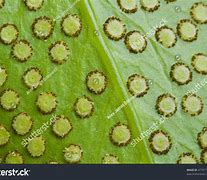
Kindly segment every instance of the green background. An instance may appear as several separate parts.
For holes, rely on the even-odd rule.
[[[206,53],[207,35],[207,25],[198,25],[199,32],[197,41],[190,43],[178,39],[175,47],[167,49],[158,44],[154,37],[148,39],[148,46],[142,54],[131,54],[125,47],[123,40],[116,42],[108,39],[103,32],[103,24],[108,17],[113,15],[119,17],[127,25],[127,31],[136,30],[147,33],[164,18],[168,21],[167,25],[175,30],[177,23],[180,19],[190,18],[190,8],[196,0],[178,0],[173,3],[167,4],[162,0],[160,8],[152,14],[141,9],[139,4],[138,11],[134,14],[125,14],[118,7],[116,0],[80,0],[71,8],[75,0],[46,0],[42,8],[34,12],[28,10],[22,0],[6,0],[6,4],[0,11],[0,25],[10,22],[15,24],[19,30],[19,39],[26,39],[31,43],[34,50],[32,58],[25,63],[21,63],[11,57],[11,46],[0,44],[0,65],[8,70],[8,79],[3,87],[0,87],[0,92],[7,88],[15,89],[20,95],[20,105],[14,112],[8,112],[0,107],[0,123],[10,130],[11,136],[9,143],[0,148],[0,154],[2,158],[10,151],[16,150],[23,154],[26,163],[47,163],[52,160],[61,163],[65,163],[62,150],[71,143],[80,145],[83,150],[83,158],[81,163],[101,163],[102,157],[108,153],[118,156],[121,163],[176,163],[179,155],[184,152],[193,152],[199,159],[201,151],[196,140],[197,134],[206,124],[207,86],[200,89],[197,94],[201,97],[204,103],[204,111],[200,116],[192,117],[182,111],[180,105],[183,95],[206,77],[193,71],[193,81],[186,86],[179,86],[170,79],[169,75],[170,67],[176,62],[175,55],[181,55],[182,61],[191,66],[191,57],[198,52]],[[44,155],[38,158],[32,158],[27,151],[21,144],[22,139],[28,136],[17,136],[11,128],[12,117],[21,112],[26,112],[33,118],[33,127],[31,132],[41,127],[43,123],[49,121],[52,115],[42,115],[34,104],[39,93],[51,91],[57,95],[58,105],[56,110],[53,114],[64,115],[70,119],[73,126],[72,132],[63,139],[57,138],[49,127],[42,135],[46,141],[46,151]],[[108,135],[112,126],[118,122],[124,122],[130,126],[133,138],[137,137],[141,132],[145,131],[156,121],[160,118],[155,109],[156,98],[163,93],[170,93],[177,97],[178,110],[175,115],[167,120],[160,128],[169,133],[172,140],[172,147],[168,154],[160,156],[153,154],[149,147],[147,137],[134,148],[130,144],[126,147],[116,147],[111,143]],[[142,75],[152,80],[148,94],[141,98],[135,99],[116,114],[110,120],[106,117],[114,111],[126,100],[131,97],[126,88],[126,83],[129,76],[135,73]],[[79,15],[83,24],[82,33],[76,38],[66,37],[61,31],[60,24],[61,18],[55,19],[66,13],[75,13]],[[47,16],[56,20],[53,35],[46,41],[36,39],[32,34],[31,26],[35,18],[41,16]],[[27,90],[22,80],[23,73],[30,67],[37,67],[42,71],[44,78],[57,68],[56,72],[36,90],[27,95]],[[88,73],[96,69],[102,71],[107,75],[108,85],[105,92],[101,95],[93,95],[86,89],[85,78]],[[55,65],[48,56],[48,49],[51,44],[62,39],[69,45],[71,56],[64,65]],[[74,114],[73,107],[76,98],[85,95],[91,97],[95,105],[95,113],[89,119],[80,119]],[[175,7],[181,7],[182,12],[176,12]]]

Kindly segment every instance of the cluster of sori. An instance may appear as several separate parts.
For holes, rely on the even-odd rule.
[[[155,36],[156,41],[164,48],[171,48],[175,46],[179,37],[182,40],[189,43],[197,40],[199,31],[198,24],[207,24],[207,5],[201,2],[197,2],[192,5],[190,12],[192,19],[181,19],[177,24],[175,30],[171,27],[164,25],[156,29]],[[103,25],[103,29],[107,37],[112,40],[118,41],[123,39],[127,49],[132,53],[142,53],[147,47],[147,38],[138,30],[127,32],[127,25],[117,16],[112,16],[107,19]],[[161,130],[157,130],[152,133],[149,139],[150,147],[154,153],[159,155],[168,153],[168,152],[172,146],[171,138],[167,133]],[[179,61],[171,66],[169,76],[178,86],[186,85],[192,82],[193,76],[190,66],[183,62]],[[176,113],[177,109],[176,97],[169,93],[164,93],[157,98],[155,108],[160,115],[164,117],[171,117]],[[147,78],[139,74],[133,74],[128,78],[127,87],[130,94],[139,98],[144,96],[148,92],[150,83]],[[188,113],[191,116],[195,116],[200,115],[203,111],[204,105],[201,97],[195,94],[185,94],[181,101],[181,106],[184,112]],[[207,55],[203,53],[198,53],[192,56],[191,64],[193,68],[197,73],[205,75],[207,74]],[[136,13],[138,10],[138,4],[136,0],[117,0],[117,3],[123,13]],[[140,0],[141,9],[150,13],[157,11],[160,7],[160,0]],[[198,136],[198,141],[200,146],[203,150],[201,156],[201,161],[205,163],[207,162],[207,153],[206,146],[207,142],[206,129],[205,127],[202,132]],[[187,152],[180,155],[177,163],[197,163],[198,161],[193,153]],[[172,2],[176,2],[176,0],[165,0],[167,4]],[[120,127],[119,123],[118,127]]]
[[[108,18],[104,24],[104,31],[108,38],[117,41],[123,38],[127,48],[133,53],[143,52],[147,45],[146,39],[142,36],[140,32],[136,30],[128,32],[125,24],[117,17],[112,16]],[[184,85],[192,82],[193,74],[189,66],[181,61],[172,65],[171,70],[169,74],[172,80],[179,85]],[[149,80],[143,76],[138,74],[133,74],[128,78],[127,85],[129,92],[134,96],[140,97],[146,94],[149,89]],[[177,26],[177,33],[182,40],[189,42],[191,42],[197,39],[198,29],[196,24],[191,19],[180,20]],[[169,117],[175,113],[177,108],[175,101],[175,97],[169,94],[164,94],[159,97],[157,101],[156,108],[159,114]],[[155,39],[160,43],[166,48],[170,48],[176,45],[177,40],[177,36],[173,29],[166,26],[161,26],[163,27],[158,28],[155,34]],[[187,112],[193,116],[201,113],[203,108],[203,104],[201,98],[195,95],[186,96],[183,97],[182,103],[182,107],[186,113]],[[207,74],[207,56],[202,53],[196,53],[192,58],[192,66],[195,70],[197,72],[201,74]],[[207,12],[207,6],[202,3],[194,3],[191,9],[191,14],[193,19],[198,23],[205,23],[205,19],[207,22],[207,17],[199,14],[201,11],[205,16],[205,12]],[[123,12],[128,13],[134,13],[138,10],[138,6],[135,0],[130,1],[126,0],[117,0],[118,4]],[[157,0],[152,1],[142,0],[140,2],[143,9],[147,11],[152,12],[158,9],[161,3]],[[192,107],[196,103],[198,107]],[[167,3],[175,1],[168,0]]]
[[[161,130],[156,130],[151,134],[149,139],[150,147],[154,154],[161,155],[167,154],[172,147],[172,141],[169,135],[165,132]],[[198,133],[197,138],[198,144],[202,150],[201,152],[200,161],[202,163],[207,163],[207,129],[205,126],[202,131]],[[191,152],[185,152],[180,155],[179,156],[177,162],[179,164],[194,164],[199,163],[199,161],[197,157]]]
[[[155,35],[155,39],[162,48],[173,48],[176,44],[179,38],[183,41],[189,43],[197,40],[199,31],[198,24],[207,24],[207,5],[200,2],[192,5],[190,13],[192,19],[181,19],[177,24],[176,30],[165,25],[156,29]],[[111,16],[103,23],[103,31],[109,39],[117,42],[123,40],[127,50],[134,55],[142,53],[147,49],[148,42],[142,31],[134,30],[127,32],[127,26],[119,17]],[[0,28],[0,41],[5,45],[11,45],[11,56],[19,62],[24,63],[30,60],[35,52],[35,49],[29,40],[19,38],[20,34],[17,25],[10,23],[5,23]],[[31,25],[32,34],[37,41],[45,41],[50,40],[53,35],[56,23],[56,19],[46,16],[40,16],[35,19]],[[106,90],[108,83],[108,79],[105,73],[100,70],[92,70],[85,76],[85,85],[88,92],[92,95],[101,96]],[[153,153],[160,155],[167,154],[172,147],[172,140],[168,133],[162,130],[156,130],[149,136],[149,145]],[[129,94],[138,98],[143,98],[150,91],[150,80],[143,75],[135,73],[129,76],[126,84]],[[72,38],[77,38],[81,34],[83,27],[80,17],[76,14],[67,14],[62,17],[59,28],[64,36]],[[113,126],[108,134],[111,142],[114,146],[120,147],[127,146],[132,138],[131,130],[127,124],[120,122],[116,122]],[[70,49],[67,43],[63,40],[59,40],[51,43],[48,49],[48,55],[52,63],[58,66],[66,63],[70,56]],[[190,66],[180,61],[172,65],[169,75],[173,82],[180,86],[186,85],[192,82],[193,76]],[[51,114],[56,111],[58,104],[58,98],[56,94],[50,91],[46,91],[40,93],[36,99],[36,105],[40,114],[45,115]],[[169,93],[164,93],[158,97],[155,104],[155,108],[158,114],[165,117],[171,117],[176,113],[177,109],[176,97]],[[73,109],[77,117],[81,119],[89,118],[95,114],[95,104],[92,98],[87,95],[83,95],[77,98],[73,105]],[[12,123],[12,127],[15,133],[19,136],[23,136],[28,134],[32,131],[32,127],[34,123],[33,118],[25,112],[22,112],[13,117]],[[181,106],[184,112],[192,116],[200,115],[203,111],[204,104],[201,98],[194,93],[189,95],[184,95],[181,101]],[[41,68],[37,67],[31,67],[26,70],[22,76],[22,80],[25,86],[30,90],[34,90],[41,86],[44,80]],[[3,109],[7,111],[13,111],[18,108],[21,99],[19,93],[13,89],[5,89],[0,96],[0,104]],[[52,124],[52,131],[54,135],[61,139],[66,137],[73,129],[72,121],[67,117],[63,115],[58,115]],[[66,163],[80,163],[83,157],[84,152],[81,146],[77,144],[70,144],[63,149],[63,156]],[[26,148],[29,153],[32,157],[41,157],[45,153],[47,144],[46,139],[41,135],[31,139]],[[194,70],[201,75],[207,75],[207,55],[199,52],[192,57],[191,64]],[[138,4],[136,0],[117,0],[117,5],[122,13],[132,14],[138,12]],[[203,163],[207,163],[207,128],[202,128],[204,129],[197,135],[198,143],[202,150],[201,159]],[[147,13],[152,13],[156,11],[160,8],[161,4],[159,0],[140,0],[140,8]],[[11,151],[4,158],[5,163],[25,163],[23,155],[17,151]],[[44,0],[22,0],[25,6],[29,11],[36,12],[44,6]],[[197,163],[198,161],[194,154],[190,152],[185,152],[179,156],[177,163]],[[11,134],[4,125],[0,125],[0,146],[4,146],[9,142]],[[113,154],[106,154],[102,159],[102,163],[107,164],[111,163],[115,164],[119,163],[119,158]],[[10,74],[5,67],[0,67],[0,87],[4,86]],[[5,0],[0,0],[0,9],[6,5]],[[176,0],[165,0],[166,4],[176,2]],[[56,161],[51,161],[47,163],[55,164],[60,163]]]
[[[113,16],[108,18],[105,22],[103,26],[105,34],[107,35],[107,37],[115,41],[118,41],[124,38],[124,42],[126,46],[127,49],[132,53],[141,53],[146,49],[147,45],[147,40],[145,36],[138,30],[134,30],[127,32],[127,28],[125,24],[119,17]],[[168,48],[175,46],[177,39],[176,35],[173,30],[173,29],[166,26],[162,26],[157,29],[156,33],[156,37],[157,41],[161,43],[164,46]],[[125,13],[134,13],[138,11],[138,4],[136,0],[117,0],[117,3],[121,10]],[[159,0],[155,0],[151,1],[147,0],[141,0],[140,3],[142,9],[149,12],[153,12],[159,9],[160,5],[160,4]],[[166,0],[166,2],[172,2],[174,1],[170,1]]]
[[[11,45],[11,53],[12,57],[22,63],[24,63],[32,57],[34,50],[31,43],[24,39],[19,39],[19,31],[17,25],[9,23],[5,23],[0,28],[0,41],[6,45]],[[46,16],[42,16],[35,19],[31,26],[34,38],[45,41],[51,37],[53,33],[56,20]],[[74,14],[67,14],[62,18],[60,26],[63,33],[67,36],[73,38],[78,37],[82,29],[82,23],[78,15]],[[13,117],[12,127],[15,133],[20,136],[28,135],[31,131],[34,122],[31,117],[26,112],[22,112]],[[56,95],[52,92],[41,92],[37,98],[36,103],[38,110],[43,114],[50,114],[55,111],[58,103]],[[51,61],[57,64],[62,64],[69,58],[70,52],[68,45],[63,41],[59,41],[52,43],[48,50],[48,54],[51,58]],[[19,93],[13,89],[6,89],[1,93],[0,100],[0,104],[3,109],[7,111],[13,111],[18,108],[21,99]],[[22,77],[23,82],[28,89],[33,90],[37,89],[42,83],[43,79],[43,75],[39,67],[29,67],[24,73]],[[95,71],[90,73],[87,78],[87,85],[90,91],[94,92],[96,94],[101,94],[104,90],[106,86],[106,76],[101,72]],[[57,137],[64,138],[73,128],[71,121],[63,115],[58,115],[52,125],[52,130]],[[39,157],[43,155],[46,149],[46,140],[41,136],[31,138],[26,148],[32,157]],[[93,111],[93,103],[89,99],[84,97],[84,98],[78,100],[76,104],[76,112],[81,117],[89,117]],[[82,156],[82,149],[77,145],[72,145],[64,150],[64,156],[66,161],[70,163],[76,163],[80,161]],[[4,161],[6,163],[24,163],[23,155],[17,151],[11,151],[5,156]],[[23,0],[23,2],[29,11],[38,11],[44,4],[44,0]],[[0,125],[0,146],[6,145],[9,141],[11,134],[4,125]],[[0,67],[0,85],[2,88],[8,79],[9,73],[5,67]],[[0,8],[3,8],[6,4],[5,0],[0,0]],[[94,79],[97,80],[94,84]],[[67,156],[69,152],[71,155]],[[88,109],[88,103],[90,107]],[[55,163],[54,161],[49,163]]]
[[[1,26],[0,31],[0,39],[3,44],[12,46],[11,55],[17,60],[22,63],[26,62],[32,57],[34,50],[31,43],[24,39],[18,40],[20,32],[15,24],[6,23]],[[33,36],[39,40],[47,41],[53,34],[55,23],[55,19],[45,16],[40,16],[34,20],[31,26]],[[95,95],[100,95],[105,91],[107,84],[107,77],[102,71],[94,70],[89,72],[85,79],[85,83],[88,91]],[[62,19],[60,23],[61,30],[65,36],[73,38],[77,37],[80,35],[82,28],[82,23],[80,17],[75,14],[67,14]],[[58,102],[56,94],[52,92],[41,92],[36,100],[36,106],[41,114],[45,115],[54,113],[58,105]],[[60,65],[66,62],[70,54],[70,49],[66,42],[60,40],[51,44],[48,49],[48,54],[52,62]],[[34,90],[41,86],[44,80],[42,70],[37,67],[29,67],[24,73],[22,77],[23,82],[29,90]],[[21,112],[13,118],[12,127],[18,136],[23,136],[32,131],[33,119],[25,112]],[[94,112],[94,101],[89,97],[84,95],[77,99],[74,104],[74,111],[77,116],[82,119],[91,117]],[[15,89],[5,89],[0,96],[0,103],[2,108],[8,111],[12,111],[16,109],[20,103],[20,95]],[[52,131],[58,138],[63,138],[71,132],[73,128],[72,124],[69,118],[68,118],[63,115],[58,115],[52,125]],[[121,146],[126,145],[129,141],[131,135],[126,125],[119,124],[110,133],[110,138],[114,144]],[[43,155],[46,149],[46,141],[40,134],[40,136],[32,138],[28,143],[26,148],[32,157],[39,157]],[[83,150],[79,145],[71,144],[63,150],[64,160],[69,163],[78,163],[81,161],[83,154]],[[5,158],[5,163],[23,163],[24,161],[23,155],[16,151],[11,151]],[[38,11],[44,4],[44,0],[32,1],[34,0],[23,0],[24,3],[29,11]],[[0,129],[1,139],[0,146],[3,146],[7,144],[10,138],[10,132],[1,124]],[[106,156],[102,158],[103,163],[119,163],[118,158],[114,155],[110,154],[106,154]],[[6,82],[8,75],[6,68],[1,67],[0,72],[0,86],[3,86]],[[119,133],[127,133],[125,139],[119,139]],[[5,2],[3,0],[0,7],[4,6]],[[55,161],[48,162],[54,164],[59,163]]]
[[[190,13],[193,20],[189,19],[181,19],[177,24],[176,31],[171,27],[164,25],[156,29],[155,38],[163,47],[167,48],[171,48],[175,46],[177,41],[177,35],[184,41],[188,42],[192,42],[197,40],[198,34],[198,29],[197,24],[206,24],[207,22],[206,11],[207,13],[207,5],[201,2],[192,5]],[[115,41],[118,41],[124,38],[124,42],[128,50],[133,53],[142,53],[146,49],[147,45],[147,40],[145,36],[139,30],[135,30],[127,32],[127,28],[125,23],[118,17],[114,16],[108,18],[105,22],[103,26],[104,31],[107,37]],[[117,0],[117,4],[124,13],[135,13],[138,9],[138,4],[136,0]],[[140,3],[141,7],[144,11],[153,12],[159,9],[160,5],[160,0],[154,0],[150,1],[148,0],[141,0]],[[166,0],[167,3],[174,2],[177,0]]]

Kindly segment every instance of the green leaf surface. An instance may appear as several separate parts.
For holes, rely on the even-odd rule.
[[[65,163],[63,150],[71,144],[78,144],[83,149],[83,157],[80,163],[102,163],[102,158],[107,154],[116,155],[121,163],[176,163],[180,154],[192,151],[199,160],[201,151],[197,141],[197,135],[206,124],[207,87],[203,86],[195,93],[202,98],[204,105],[203,112],[198,116],[193,117],[183,111],[181,107],[182,97],[204,79],[204,75],[198,74],[191,65],[191,57],[197,53],[206,53],[207,37],[206,39],[207,25],[198,25],[198,39],[193,42],[186,42],[178,38],[175,46],[169,49],[164,47],[156,41],[154,35],[147,40],[147,48],[143,53],[133,54],[126,47],[123,39],[119,41],[110,40],[103,31],[103,25],[107,18],[111,16],[119,17],[126,26],[127,32],[137,30],[144,34],[148,32],[164,18],[167,26],[171,27],[176,32],[177,23],[182,19],[191,19],[190,8],[197,1],[193,0],[186,1],[182,0],[167,4],[164,0],[160,0],[160,8],[152,13],[142,10],[138,1],[138,12],[131,14],[123,13],[115,0],[46,0],[41,8],[36,11],[29,11],[22,0],[6,0],[5,6],[0,9],[0,26],[6,23],[12,23],[16,25],[19,31],[18,40],[25,39],[30,42],[33,48],[33,55],[28,61],[21,63],[11,56],[11,45],[0,44],[0,66],[7,69],[8,77],[5,84],[0,87],[0,93],[8,88],[17,91],[20,97],[20,104],[16,110],[9,112],[0,107],[0,124],[6,127],[11,136],[9,142],[5,145],[0,147],[0,155],[3,159],[11,151],[17,151],[23,155],[25,163],[36,163],[40,164],[55,160],[59,163]],[[172,147],[166,155],[156,155],[150,148],[147,136],[134,147],[130,144],[123,147],[118,147],[111,143],[109,135],[112,127],[118,122],[129,125],[132,135],[132,139],[139,137],[141,133],[149,129],[152,125],[161,118],[155,108],[157,97],[165,93],[170,93],[176,97],[177,111],[172,117],[167,118],[158,128],[167,132],[172,141]],[[69,119],[73,127],[72,131],[63,138],[58,138],[53,132],[51,126],[41,133],[46,142],[46,150],[43,156],[34,159],[22,145],[22,140],[41,127],[44,123],[49,122],[53,115],[63,115]],[[193,81],[186,85],[178,86],[169,76],[171,66],[177,62],[176,56],[181,56],[182,61],[188,65],[193,73]],[[35,19],[41,16],[46,16],[56,21],[52,37],[46,40],[39,40],[33,35],[31,26]],[[131,96],[127,88],[128,77],[133,74],[139,74],[150,80],[150,87],[148,92],[145,96],[137,98]],[[95,70],[103,71],[108,80],[106,89],[102,94],[98,95],[93,94],[87,89],[85,80],[88,73]],[[83,29],[78,37],[68,37],[61,30],[61,19],[68,13],[77,15],[81,18]],[[41,92],[52,92],[56,94],[58,103],[56,109],[52,114],[44,115],[39,111],[36,105],[36,99]],[[50,45],[58,41],[64,41],[69,46],[70,54],[66,62],[61,65],[53,63],[48,53]],[[12,118],[21,112],[25,112],[30,115],[33,121],[32,129],[29,134],[22,136],[17,135],[12,128]],[[32,67],[38,67],[45,79],[40,87],[28,93],[28,89],[22,79],[25,71]],[[94,112],[91,117],[84,119],[79,118],[74,111],[74,104],[77,98],[84,96],[90,97],[94,103]],[[130,100],[119,111],[116,109]],[[107,117],[115,111],[111,119]],[[201,1],[207,4],[207,0]],[[181,12],[176,9],[181,8]]]

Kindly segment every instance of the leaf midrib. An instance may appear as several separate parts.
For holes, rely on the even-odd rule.
[[[109,49],[107,47],[101,34],[101,30],[98,27],[98,23],[97,25],[98,20],[96,19],[91,3],[90,5],[90,0],[81,0],[79,5],[81,10],[86,15],[87,23],[90,24],[91,31],[95,32],[96,30],[100,34],[93,39],[96,43],[96,47],[100,54],[102,58],[103,59],[101,59],[109,74],[112,78],[112,84],[114,84],[115,94],[117,95],[121,102],[123,102],[130,98],[129,97],[125,87],[124,81],[122,79],[113,56]],[[134,106],[134,103],[130,103],[122,109],[126,115],[127,116],[128,124],[131,130],[133,138],[135,138],[139,136],[139,135],[142,131],[142,125],[138,122],[141,122],[138,117],[136,113],[136,110]],[[139,159],[138,163],[151,163],[155,162],[153,157],[148,149],[147,143],[145,139],[136,146],[134,151],[136,151],[139,155],[138,159]],[[108,115],[107,113],[106,116]]]

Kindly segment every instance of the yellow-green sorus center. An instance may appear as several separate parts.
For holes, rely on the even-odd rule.
[[[194,64],[195,67],[198,71],[207,72],[207,56],[203,55],[198,55],[195,57]]]
[[[62,44],[56,44],[50,51],[52,57],[54,61],[60,62],[61,63],[65,60],[66,60],[69,54],[69,50],[67,50],[67,48]]]
[[[194,8],[193,9],[193,14],[195,19],[202,22],[206,22],[207,20],[207,6],[202,5],[204,4],[200,4]]]
[[[107,154],[103,159],[103,164],[119,164],[118,158],[112,155]]]
[[[109,34],[114,37],[117,38],[121,37],[125,30],[124,24],[120,21],[115,19],[112,19],[107,25],[107,27],[106,27]]]
[[[62,26],[63,26],[63,31],[64,29],[65,33],[71,36],[72,36],[78,32],[80,30],[81,26],[80,20],[79,18],[72,15],[69,15],[68,17],[64,19]]]
[[[0,125],[0,146],[6,144],[8,141],[10,137],[10,134],[4,127]]]
[[[0,0],[0,8],[3,6],[4,0]]]
[[[203,148],[207,148],[207,131],[206,131],[202,134],[201,134],[200,138],[201,142]]]
[[[0,86],[2,86],[6,80],[7,76],[6,70],[1,68],[0,66]]]
[[[157,0],[141,0],[141,4],[145,7],[149,9],[152,9],[156,7],[159,3],[159,1]]]
[[[105,88],[105,84],[106,80],[105,76],[101,75],[103,74],[97,73],[93,73],[88,79],[87,83],[90,89],[94,90],[95,92],[99,91],[98,92],[104,89]]]
[[[16,116],[12,125],[13,127],[19,135],[24,135],[29,132],[30,129],[32,125],[32,121],[30,117],[30,116],[27,115],[23,113],[19,114],[17,117]]]
[[[85,98],[80,98],[77,103],[76,105],[78,112],[79,113],[84,116],[90,114],[92,110],[93,106],[92,102]]]
[[[174,78],[179,82],[183,83],[187,82],[190,78],[190,72],[188,68],[184,65],[178,65],[178,67],[177,65],[173,71]]]
[[[197,32],[197,28],[192,23],[188,22],[183,22],[185,23],[182,23],[180,27],[181,27],[180,30],[182,38],[186,40],[191,39],[195,37]]]
[[[119,125],[117,126],[113,129],[112,136],[113,141],[119,144],[126,143],[128,142],[131,136],[129,129],[128,130],[127,126],[123,125]]]
[[[173,31],[169,29],[162,29],[161,31],[160,29],[159,35],[160,41],[164,47],[169,47],[173,45],[174,42],[175,44],[176,38],[176,37]]]
[[[140,77],[135,77],[130,83],[130,88],[134,93],[134,95],[138,95],[144,92],[147,88],[146,80],[144,78]]]
[[[48,20],[43,19],[39,19],[35,25],[35,29],[34,30],[37,34],[38,36],[43,37],[49,36],[52,28],[52,26]]]
[[[188,96],[184,103],[185,105],[185,107],[188,112],[193,114],[198,112],[201,108],[202,105],[200,99],[198,97],[192,96]]]
[[[120,0],[120,3],[121,7],[127,10],[131,10],[135,9],[137,5],[136,0]]]
[[[28,58],[29,56],[30,58],[31,52],[32,51],[30,46],[28,44],[21,41],[21,42],[18,43],[14,45],[13,50],[13,54],[20,60],[24,60]]]
[[[12,25],[8,25],[1,30],[1,35],[0,33],[1,38],[4,42],[9,44],[10,43],[16,39],[18,34],[18,32],[14,26]]]
[[[42,155],[43,155],[44,151],[45,151],[45,147],[44,140],[40,137],[36,137],[32,139],[29,143],[27,147],[28,151],[30,152],[33,157],[38,157]]]
[[[6,164],[23,164],[23,159],[21,155],[15,152],[12,152],[7,155],[5,160]]]
[[[152,141],[153,145],[153,146],[157,151],[161,152],[167,149],[168,147],[169,149],[170,143],[168,137],[161,132],[160,132],[154,136]]]
[[[35,88],[39,85],[42,78],[41,74],[39,73],[40,72],[34,69],[33,69],[29,71],[28,71],[24,77],[25,83],[29,86],[27,87],[34,88]]]
[[[186,156],[182,157],[179,164],[196,164],[197,163],[195,159],[193,157],[185,155]]]
[[[174,112],[176,107],[176,105],[174,99],[170,97],[166,97],[162,99],[160,103],[160,108],[163,112],[168,114]]]
[[[61,136],[62,137],[68,133],[72,128],[70,123],[66,118],[60,117],[62,118],[57,119],[54,124],[53,127],[54,132],[58,134],[57,135]]]
[[[72,163],[76,163],[80,161],[82,156],[82,151],[80,147],[76,145],[71,145],[67,148],[65,148],[64,153],[64,157],[67,162]]]
[[[47,93],[42,93],[44,94],[39,95],[37,102],[38,107],[44,112],[47,113],[51,112],[56,106],[56,97],[51,94]]]
[[[129,39],[129,44],[132,49],[136,51],[142,50],[145,45],[145,40],[143,36],[139,33],[137,32],[135,32],[128,37]]]
[[[42,4],[43,0],[25,0],[27,1],[27,5],[31,8],[35,8],[35,9],[40,7]]]
[[[16,93],[16,92],[9,90],[10,91],[5,91],[3,95],[1,97],[1,104],[5,109],[10,110],[15,109],[17,106],[19,102],[19,98],[17,94]]]

